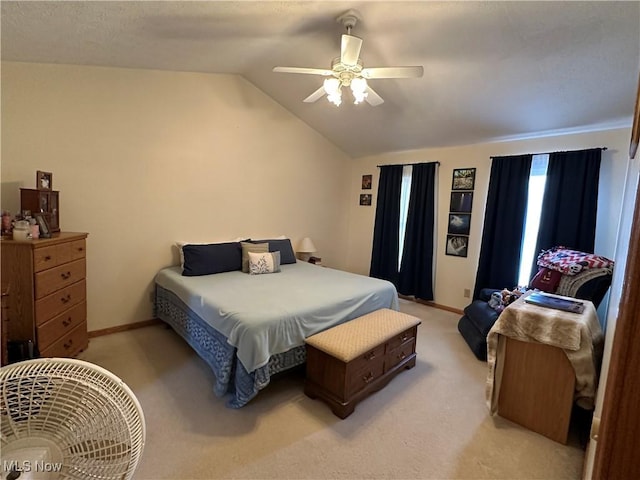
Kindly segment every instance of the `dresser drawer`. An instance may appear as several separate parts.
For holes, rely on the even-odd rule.
[[[40,355],[43,357],[70,357],[75,355],[80,351],[86,348],[88,344],[88,336],[86,322],[83,322],[66,335],[56,341],[48,347],[40,351]]]
[[[379,359],[384,357],[385,353],[385,348],[384,344],[382,344],[377,346],[373,349],[362,355],[350,361],[348,365],[348,371],[358,371],[363,369],[370,368],[368,366],[374,363],[377,363]]]
[[[70,249],[71,260],[76,260],[81,259],[86,257],[86,249],[85,240],[84,239],[80,240],[77,240],[69,243]]]
[[[414,337],[408,341],[395,348],[390,350],[387,354],[385,361],[386,363],[385,367],[385,371],[387,371],[399,364],[415,352],[416,341]]]
[[[86,280],[81,281],[53,293],[36,301],[35,303],[36,321],[36,325],[41,325],[50,319],[62,313],[69,308],[85,300],[86,296]]]
[[[413,337],[415,339],[417,332],[417,326],[406,330],[390,339],[387,343],[387,352],[396,348],[406,342]]]
[[[42,350],[46,349],[56,340],[72,330],[79,325],[86,321],[86,302],[83,301],[43,324],[37,328],[38,347]]]
[[[40,272],[35,275],[35,298],[39,299],[60,289],[84,279],[86,275],[86,260],[80,259]]]
[[[384,357],[380,356],[370,361],[361,368],[359,369],[352,369],[350,364],[348,368],[349,373],[348,373],[346,381],[347,385],[346,390],[346,398],[350,398],[355,394],[369,385],[373,381],[378,378],[381,377],[384,372]]]
[[[70,260],[70,257],[65,257],[66,248],[61,248],[65,244],[61,245],[52,245],[48,247],[36,248],[33,252],[33,272],[40,272],[49,268],[54,267]]]

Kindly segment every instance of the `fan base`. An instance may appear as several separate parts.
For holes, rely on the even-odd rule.
[[[55,442],[41,437],[30,437],[10,442],[2,447],[2,456],[0,460],[2,478],[6,478],[13,471],[20,472],[18,480],[53,480],[59,478],[63,467],[63,455],[60,449]]]

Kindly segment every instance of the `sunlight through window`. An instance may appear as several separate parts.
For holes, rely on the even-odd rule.
[[[401,188],[400,213],[399,244],[398,269],[399,271],[403,252],[405,234],[406,232],[406,225],[408,213],[408,207],[411,189],[412,165],[405,165],[403,168],[403,174]]]
[[[528,285],[531,278],[531,269],[534,259],[538,252],[535,251],[536,246],[546,179],[549,156],[548,154],[533,155],[528,191],[527,208],[525,220],[525,232],[522,246],[518,282],[519,287]]]

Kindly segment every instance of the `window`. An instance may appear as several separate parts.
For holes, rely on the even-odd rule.
[[[408,212],[408,208],[411,188],[412,165],[405,165],[403,168],[403,172],[401,188],[400,213],[399,242],[398,269],[399,271],[404,247],[404,242]]]
[[[525,230],[521,252],[521,256],[518,280],[518,285],[528,285],[531,278],[531,269],[534,259],[538,252],[535,251],[539,226],[549,158],[549,154],[533,155],[528,187],[527,209],[525,219]]]

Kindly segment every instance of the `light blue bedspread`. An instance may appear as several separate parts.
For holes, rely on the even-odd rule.
[[[237,357],[247,371],[252,372],[268,363],[270,356],[287,351],[294,347],[303,345],[305,338],[332,326],[358,317],[377,309],[388,308],[399,310],[396,288],[390,282],[306,263],[281,265],[281,273],[253,275],[236,271],[196,277],[183,277],[179,267],[172,267],[161,270],[157,275],[155,281],[158,285],[173,292],[194,312],[216,330],[225,336],[229,344],[237,348]]]

